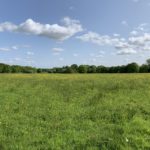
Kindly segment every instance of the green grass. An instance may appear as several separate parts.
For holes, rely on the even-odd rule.
[[[102,75],[98,74],[92,75],[54,75],[50,74],[36,75],[37,74],[31,75],[4,74],[0,76],[0,150],[150,150],[150,74],[106,74]]]

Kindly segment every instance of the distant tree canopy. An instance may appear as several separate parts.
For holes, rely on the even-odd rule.
[[[78,72],[81,73],[87,73],[88,70],[88,66],[86,65],[80,65],[78,68]]]
[[[130,63],[132,64],[128,64],[126,67],[126,72],[129,73],[138,73],[140,68],[138,64],[136,63]]]
[[[74,64],[70,66],[57,67],[51,68],[37,68],[29,66],[10,65],[0,63],[0,73],[150,73],[150,59],[148,59],[145,64],[142,64],[141,66],[134,62],[129,64],[120,66],[116,66],[108,67],[100,65],[101,66],[89,65],[80,65]]]
[[[140,66],[140,68],[139,72],[142,73],[148,73],[149,71],[149,66],[145,64],[144,64]]]
[[[146,62],[149,67],[150,65],[150,59],[147,59]]]

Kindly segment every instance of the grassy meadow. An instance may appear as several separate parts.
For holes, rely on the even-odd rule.
[[[1,74],[0,77],[0,150],[150,150],[150,74],[75,74],[71,75],[45,74]]]

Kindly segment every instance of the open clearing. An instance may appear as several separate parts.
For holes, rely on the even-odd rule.
[[[0,77],[0,150],[75,150],[102,150],[138,150],[136,149],[146,150],[150,150],[150,74],[90,74],[75,74],[71,75],[44,74],[40,75],[36,74],[29,75],[19,74],[1,74]]]

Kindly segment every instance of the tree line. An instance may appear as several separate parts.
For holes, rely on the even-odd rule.
[[[37,68],[29,66],[10,65],[0,63],[0,73],[150,73],[150,59],[148,59],[145,64],[141,65],[139,65],[136,63],[135,62],[127,64],[128,65],[116,66],[108,67],[100,65],[101,66],[89,65],[79,65],[79,66],[76,64],[70,65],[72,66],[56,67],[47,69],[45,68]]]

